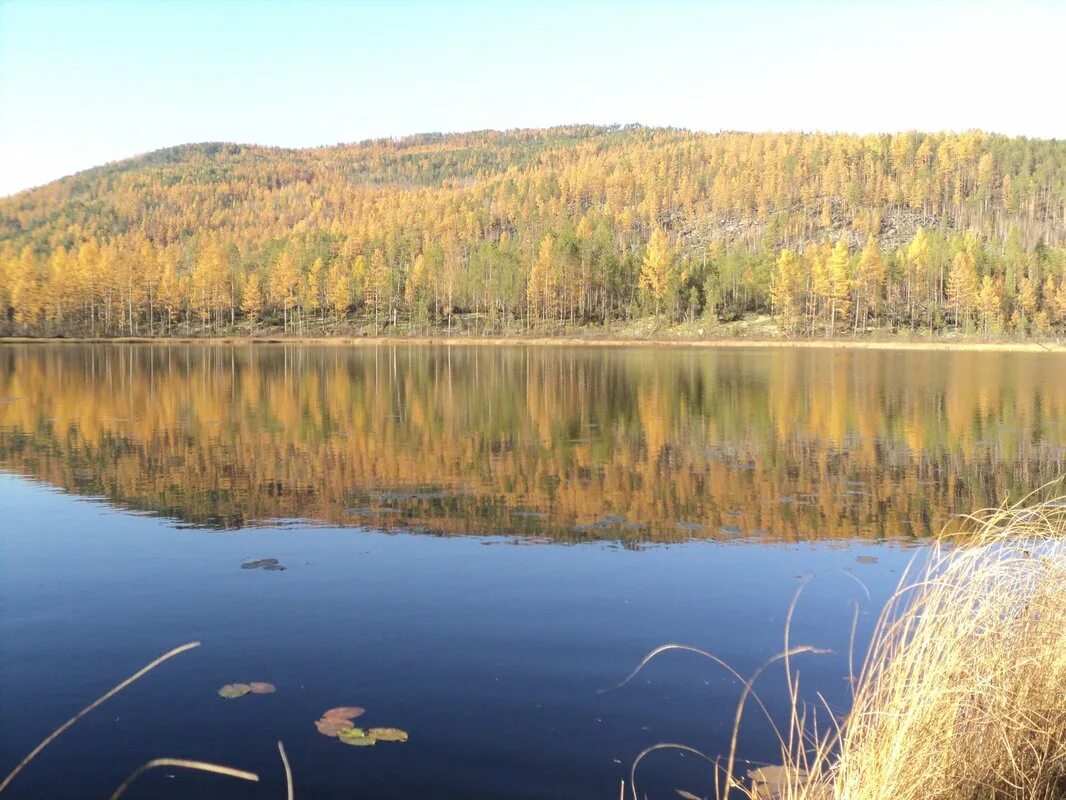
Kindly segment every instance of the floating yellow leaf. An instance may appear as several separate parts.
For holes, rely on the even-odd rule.
[[[379,741],[388,742],[404,742],[408,741],[408,735],[405,731],[394,728],[371,728],[368,732],[369,735]]]
[[[340,741],[348,745],[357,746],[372,746],[376,744],[377,739],[361,729],[352,727],[340,729],[337,735]]]
[[[235,683],[225,685],[218,690],[219,696],[226,699],[233,699],[252,692],[252,687],[247,684]]]

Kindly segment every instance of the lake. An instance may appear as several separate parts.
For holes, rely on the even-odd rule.
[[[201,759],[258,773],[260,784],[169,769],[150,771],[134,784],[127,797],[284,798],[284,777],[275,742],[286,743],[299,797],[614,798],[636,754],[658,742],[683,742],[713,756],[726,753],[739,686],[725,671],[691,653],[666,652],[623,687],[611,690],[656,646],[673,641],[707,649],[746,676],[783,648],[785,613],[801,586],[790,641],[833,651],[796,657],[805,699],[847,712],[852,618],[857,603],[856,659],[860,657],[876,616],[909,562],[954,515],[1021,496],[1066,472],[1066,369],[1057,355],[743,348],[701,349],[530,347],[41,344],[0,346],[0,776],[73,713],[162,653],[193,639],[203,645],[166,662],[75,725],[15,778],[7,797],[107,797],[138,765],[157,757]],[[712,766],[690,755],[657,751],[641,763],[637,781],[650,798],[713,792]],[[403,728],[410,741],[356,748],[319,734],[313,722],[329,707],[365,706],[359,725]],[[741,730],[740,755],[752,763],[773,762],[777,752],[768,722],[752,711]],[[788,690],[779,664],[756,685],[763,703],[784,724]],[[268,680],[278,691],[223,700],[219,686]],[[285,570],[241,569],[255,559],[277,559]]]

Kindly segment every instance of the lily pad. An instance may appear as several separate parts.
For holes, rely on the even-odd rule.
[[[332,719],[322,718],[315,722],[316,729],[322,734],[326,736],[336,738],[340,730],[351,728],[352,726],[349,720]]]
[[[377,739],[360,728],[348,727],[338,731],[338,737],[340,741],[348,745],[357,746],[372,746],[376,744]]]
[[[323,713],[322,718],[331,720],[350,721],[361,716],[365,713],[365,709],[360,707],[336,707],[327,710]]]
[[[376,745],[376,739],[367,736],[365,737],[346,739],[339,739],[345,744],[352,746],[363,747]]]
[[[276,692],[276,686],[268,682],[250,682],[249,685],[251,693],[258,694],[268,694]]]
[[[252,560],[242,563],[241,568],[244,569],[250,569],[265,568],[279,565],[278,559],[268,558],[266,559],[262,559]]]
[[[219,696],[225,699],[233,699],[249,693],[253,690],[249,684],[234,683],[225,685],[218,690]]]
[[[386,742],[404,742],[408,741],[408,735],[405,731],[394,728],[371,728],[368,732],[369,735],[379,741]]]

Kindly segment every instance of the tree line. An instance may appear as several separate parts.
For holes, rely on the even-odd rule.
[[[192,144],[88,171],[0,201],[0,330],[7,334],[114,335],[222,334],[274,326],[290,333],[322,332],[360,325],[380,331],[472,328],[478,332],[543,331],[652,318],[660,324],[720,324],[753,315],[771,315],[778,330],[794,336],[840,336],[887,329],[1044,336],[1066,330],[1066,143],[979,133],[864,136],[807,134],[701,134],[668,129],[586,127],[426,136],[305,150]]]

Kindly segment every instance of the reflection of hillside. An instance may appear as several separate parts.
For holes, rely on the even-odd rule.
[[[301,518],[342,525],[417,526],[448,533],[531,533],[557,536],[666,539],[755,533],[783,539],[927,535],[953,513],[994,502],[1062,474],[1066,465],[1066,370],[1056,369],[1055,357],[983,354],[786,351],[675,351],[531,348],[154,347],[69,345],[0,347],[0,466],[79,493],[103,496],[123,507],[154,511],[198,525],[238,526],[254,521]]]

